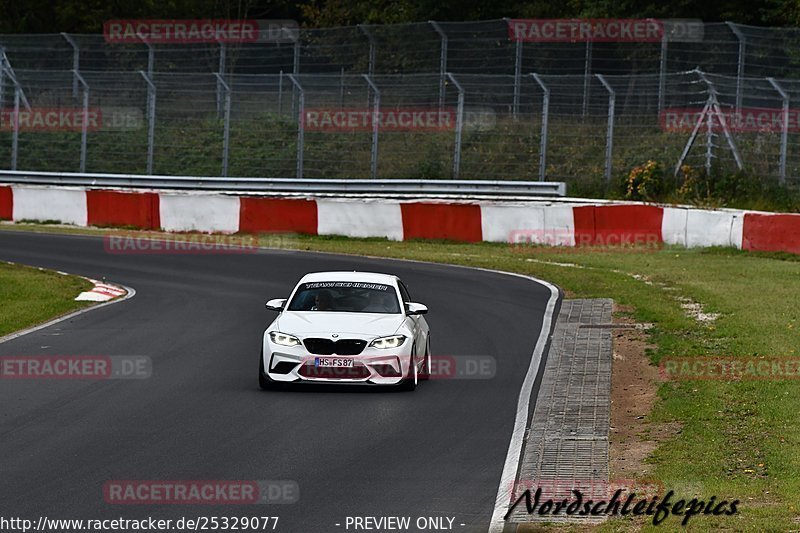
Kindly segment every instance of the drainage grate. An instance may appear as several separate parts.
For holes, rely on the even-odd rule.
[[[568,496],[572,488],[582,488],[584,493],[591,493],[593,488],[608,486],[608,440],[610,408],[612,345],[610,325],[611,321],[612,299],[564,300],[556,323],[541,386],[522,456],[516,496],[530,487],[532,493],[540,486],[544,499],[562,499]],[[558,520],[553,516],[527,515],[524,503],[515,509],[507,522],[518,523]],[[587,522],[586,517],[571,516],[570,521]]]

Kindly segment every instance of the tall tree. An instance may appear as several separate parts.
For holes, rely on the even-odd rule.
[[[755,25],[800,26],[800,0],[672,0],[668,2],[653,0],[491,0],[312,0],[136,0],[0,0],[0,33],[53,33],[57,32],[94,33],[102,31],[103,21],[115,18],[251,18],[294,19],[307,27],[323,27],[371,23],[376,24],[426,21],[430,19],[443,21],[493,19],[505,17],[552,18],[573,17],[623,17],[698,18],[708,21],[731,21]]]

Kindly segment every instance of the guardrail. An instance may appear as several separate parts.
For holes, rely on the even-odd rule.
[[[203,177],[121,174],[43,172],[37,171],[29,172],[0,170],[0,183],[36,185],[66,185],[103,188],[120,188],[169,189],[249,192],[294,195],[409,197],[459,196],[464,197],[562,197],[566,195],[566,183],[560,182],[477,180],[367,179],[324,179]]]

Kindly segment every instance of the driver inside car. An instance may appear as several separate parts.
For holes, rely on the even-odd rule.
[[[320,291],[315,298],[315,304],[311,310],[314,311],[328,311],[332,310],[333,304],[333,299],[332,294],[328,291]]]
[[[370,291],[368,299],[368,304],[362,310],[362,312],[382,313],[386,313],[390,311],[386,303],[386,295],[377,291]]]

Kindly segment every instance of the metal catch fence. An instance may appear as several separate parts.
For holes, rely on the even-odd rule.
[[[800,30],[755,28],[727,23],[686,26],[697,30],[689,37],[666,34],[659,42],[527,42],[511,38],[512,20],[461,23],[445,22],[301,30],[291,42],[224,44],[110,44],[100,35],[0,35],[0,166],[12,170],[255,177],[356,178],[494,179],[560,181],[582,186],[617,179],[633,167],[655,158],[674,170],[685,164],[704,168],[741,169],[794,186],[800,177],[800,110],[793,107],[800,90]]]

